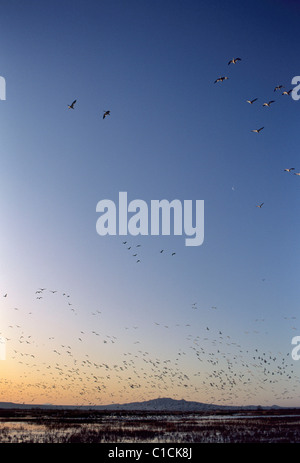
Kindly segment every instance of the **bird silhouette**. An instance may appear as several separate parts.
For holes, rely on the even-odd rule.
[[[230,78],[225,76],[224,77],[220,77],[216,79],[214,83],[220,82],[224,82],[222,81],[226,80]]]
[[[74,109],[74,106],[77,100],[76,99],[70,104],[72,105],[68,105],[69,110],[70,109]]]
[[[262,107],[263,106],[268,107],[273,103],[276,101],[272,100],[267,103],[263,103]]]
[[[262,128],[250,130],[253,132],[258,133],[262,130],[264,129],[264,127],[260,127]]]
[[[248,104],[252,104],[256,101],[257,101],[258,98],[257,98],[250,100],[246,100],[246,102],[250,103]]]
[[[274,88],[274,92],[281,89],[281,88],[285,88],[284,87],[283,85],[279,85]]]
[[[109,114],[110,116],[110,111],[109,110],[105,110],[107,111],[104,111],[103,118],[104,120]]]
[[[236,64],[238,62],[236,61],[241,61],[241,58],[235,58],[231,59],[228,63],[228,65],[232,64]]]

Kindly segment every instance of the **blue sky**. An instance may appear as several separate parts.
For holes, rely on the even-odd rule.
[[[211,333],[226,332],[246,356],[256,349],[279,356],[291,353],[291,338],[299,333],[298,306],[299,295],[298,210],[299,177],[283,170],[292,167],[299,173],[299,102],[273,89],[280,83],[289,91],[292,78],[300,74],[297,59],[300,5],[292,1],[235,2],[205,1],[97,1],[36,2],[4,1],[1,7],[1,74],[6,80],[7,99],[0,104],[1,136],[1,289],[9,295],[2,301],[1,335],[7,338],[7,361],[0,364],[6,383],[1,400],[65,403],[91,403],[140,400],[161,396],[227,403],[270,403],[298,405],[299,364],[295,361],[286,383],[279,380],[260,390],[261,366],[251,362],[251,393],[238,386],[236,391],[207,387],[205,364],[199,368],[193,347],[204,349],[206,362],[217,345],[227,362],[236,358],[233,349]],[[128,200],[141,199],[150,204],[151,199],[205,200],[205,237],[202,247],[184,247],[184,237],[127,237],[128,245],[123,245],[124,237],[100,237],[96,232],[96,204],[103,199],[118,200],[119,191],[128,191]],[[163,390],[152,388],[147,369],[138,389],[129,387],[126,374],[121,380],[107,379],[102,395],[87,387],[84,397],[63,388],[53,395],[50,378],[43,371],[47,362],[54,368],[53,350],[64,344],[64,337],[69,338],[74,358],[87,355],[110,365],[119,364],[128,349],[138,363],[145,349],[151,359],[168,360],[171,368],[189,372],[189,387],[167,384]],[[20,342],[20,329],[36,343],[28,344],[37,366],[19,364],[23,346]],[[46,392],[39,395],[31,384],[33,376]],[[177,366],[176,355],[181,348],[187,360]],[[20,377],[26,386],[23,398],[18,394]],[[95,343],[94,328],[101,330],[101,344]],[[104,336],[115,336],[119,342],[103,343]],[[39,301],[35,292],[41,287],[48,288]],[[228,81],[214,83],[218,76],[229,76]],[[241,57],[240,63],[228,65],[229,59]],[[68,306],[63,292],[69,294],[73,306]],[[110,116],[102,120],[103,110],[111,110]],[[137,250],[141,262],[137,265],[133,250]],[[250,130],[265,126],[259,135]],[[77,98],[74,111],[67,106]],[[269,109],[261,104],[274,99]],[[245,100],[259,98],[252,106]],[[90,313],[100,310],[99,319]],[[82,330],[85,340],[77,342]],[[58,344],[48,344],[52,336]],[[199,371],[204,379],[197,381]]]

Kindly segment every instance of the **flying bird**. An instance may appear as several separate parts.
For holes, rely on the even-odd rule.
[[[256,207],[261,208],[262,207],[264,203],[260,203],[262,204],[256,206]]]
[[[229,78],[225,76],[226,77],[220,77],[216,79],[214,83],[221,82],[223,82],[225,80],[229,79]]]
[[[110,115],[110,111],[108,110],[106,111],[104,111],[103,118],[104,120],[105,118],[106,117],[109,115]]]
[[[232,64],[236,64],[238,62],[236,61],[241,61],[241,58],[235,58],[231,59],[228,63],[228,65]]]
[[[294,173],[294,175],[300,176],[300,172],[296,172],[298,173]]]
[[[285,88],[284,87],[283,85],[279,85],[274,88],[274,92],[281,89],[281,88]]]
[[[282,92],[282,95],[290,95],[291,91],[292,93],[292,88],[291,90]]]
[[[256,98],[252,100],[246,100],[249,104],[253,104],[256,100],[257,102],[257,98]]]
[[[74,109],[74,106],[77,100],[76,99],[70,104],[72,105],[68,105],[69,110],[70,109]]]
[[[284,169],[284,171],[288,172],[292,172],[290,171],[295,170],[295,168],[287,168],[289,169]]]
[[[264,127],[260,127],[262,128],[251,130],[252,132],[259,133],[262,129],[263,131]]]
[[[276,101],[272,100],[267,103],[264,103],[263,106],[269,107],[269,106]]]

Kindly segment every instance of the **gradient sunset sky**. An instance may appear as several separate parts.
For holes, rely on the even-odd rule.
[[[120,403],[165,397],[223,404],[299,405],[300,362],[291,359],[292,337],[299,335],[299,205],[300,171],[300,102],[281,92],[292,89],[292,77],[300,75],[299,52],[300,3],[295,1],[269,0],[247,2],[214,0],[42,1],[3,0],[0,13],[1,45],[0,75],[6,80],[6,101],[0,101],[1,158],[0,181],[1,223],[0,268],[0,335],[5,342],[6,356],[0,363],[0,401],[86,405]],[[140,198],[150,205],[151,200],[205,200],[204,243],[198,247],[186,247],[183,236],[98,236],[96,204],[103,199],[113,200],[117,206],[119,192],[127,192],[129,201]],[[228,62],[236,57],[242,58],[235,64]],[[229,79],[214,83],[222,75]],[[74,110],[67,108],[76,99]],[[259,134],[251,130],[265,127]],[[262,104],[274,100],[268,108]],[[111,114],[103,119],[106,109]]]

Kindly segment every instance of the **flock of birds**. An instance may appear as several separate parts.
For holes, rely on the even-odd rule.
[[[290,96],[293,89],[285,90],[282,89],[286,88],[281,84],[275,86],[272,92],[277,92],[283,90],[280,94]],[[228,61],[228,65],[235,64],[243,60],[239,57],[233,58]],[[227,76],[219,76],[213,83],[223,82],[230,78]],[[261,105],[264,107],[270,107],[277,100],[269,100]],[[263,126],[256,129],[252,129],[251,132],[259,134],[265,127]],[[259,99],[257,97],[252,99],[247,99],[246,102],[252,105]],[[103,110],[103,119],[110,115],[110,110]],[[77,99],[76,99],[67,107],[70,109],[74,109]],[[296,169],[293,167],[291,168],[284,169],[285,172],[291,172]],[[295,176],[300,176],[300,172],[293,172]],[[260,204],[255,207],[261,208],[264,203]],[[141,262],[138,258],[137,263]]]
[[[136,263],[141,263],[142,256],[138,253],[140,252],[135,248],[141,248],[142,245],[140,244],[136,244],[138,245],[128,243],[128,241],[123,241],[122,244],[127,247],[125,248],[129,251],[134,253],[132,255],[135,259],[136,257]],[[176,253],[177,252],[173,251],[170,252],[165,249],[161,249],[159,252],[159,254],[168,254],[172,256],[172,257],[176,255]]]
[[[290,96],[292,92],[293,89],[285,90],[282,89],[286,88],[281,84],[275,86],[275,87],[272,92],[277,92],[283,90],[281,93],[283,95]],[[214,83],[223,82],[229,79],[229,77],[227,76],[222,76],[217,78],[214,82]],[[271,100],[267,101],[262,104],[262,107],[266,107],[268,108],[277,100]],[[236,58],[232,58],[228,63],[228,65],[233,64],[235,64],[242,60],[242,59],[238,57]],[[259,134],[265,127],[263,126],[261,127],[256,129],[252,129],[251,132]],[[258,98],[254,98],[252,99],[248,99],[245,101],[251,105],[253,105],[257,100],[258,102]],[[291,168],[284,169],[284,171],[289,172],[295,171],[295,167]],[[299,176],[300,176],[300,172],[294,172],[294,175]],[[262,204],[256,206],[256,207],[261,208],[262,207],[264,203],[260,203]]]
[[[261,105],[264,107],[270,107],[271,104],[275,103],[275,100],[271,100],[267,102],[265,102]],[[260,133],[264,128],[264,126],[257,129],[252,129],[251,131],[255,133]],[[275,92],[285,87],[282,86],[284,85],[278,85],[274,88],[274,92]],[[255,98],[251,100],[245,100],[250,104],[251,104],[255,103],[258,99],[259,98]],[[290,95],[292,91],[292,88],[291,90],[282,92],[282,95]]]
[[[14,401],[16,397],[26,397],[26,403],[46,402],[65,403],[66,397],[72,396],[78,406],[84,404],[91,405],[143,400],[145,396],[169,395],[170,389],[175,397],[195,400],[195,393],[212,403],[221,404],[251,403],[261,396],[268,402],[295,399],[299,393],[299,381],[294,372],[295,363],[291,361],[289,352],[276,352],[257,347],[258,343],[253,347],[244,346],[219,324],[216,318],[219,306],[204,307],[196,301],[184,309],[188,312],[186,318],[189,323],[176,323],[175,316],[168,325],[163,321],[152,320],[152,326],[147,326],[147,332],[165,344],[165,357],[155,351],[150,351],[142,325],[120,326],[115,321],[113,333],[106,333],[104,318],[105,310],[81,311],[69,293],[43,287],[34,292],[35,302],[30,312],[10,304],[8,294],[3,294],[6,299],[4,310],[8,326],[2,326],[1,336],[6,339],[8,360],[13,361],[18,372],[18,381],[2,376],[0,380],[1,400]],[[59,312],[80,320],[80,324],[68,320],[68,335],[57,332],[59,320],[55,320],[44,330],[49,336],[41,338],[33,327],[38,325],[36,318],[43,317],[43,307],[48,307],[53,303],[53,318]],[[252,336],[267,336],[264,326],[266,319],[255,319],[252,324]],[[251,333],[248,329],[241,334],[243,342]],[[31,323],[23,326],[24,314]],[[284,317],[286,324],[297,317]],[[201,310],[201,319],[194,314]]]
[[[290,353],[268,351],[262,347],[243,347],[240,340],[234,340],[232,336],[214,317],[220,308],[214,306],[203,308],[196,302],[192,303],[187,318],[188,324],[176,323],[175,317],[170,323],[154,320],[147,329],[160,343],[164,342],[165,358],[155,352],[150,352],[144,333],[138,337],[141,326],[119,326],[115,319],[114,333],[107,333],[103,319],[103,309],[96,309],[88,313],[75,306],[69,293],[43,287],[36,289],[31,310],[11,306],[7,292],[3,294],[6,325],[2,324],[0,336],[7,342],[7,357],[17,365],[18,380],[12,380],[9,376],[0,378],[1,391],[0,400],[15,401],[16,397],[26,397],[26,402],[46,401],[64,403],[66,397],[70,397],[80,405],[84,404],[95,405],[117,401],[144,400],[145,396],[169,395],[170,391],[179,398],[195,400],[195,394],[213,403],[234,404],[255,401],[257,397],[264,397],[265,402],[299,399],[299,380],[294,373],[295,364],[290,361]],[[53,313],[63,310],[62,320],[68,319],[68,334],[57,331],[57,321],[43,328],[48,334],[47,338],[40,339],[39,332],[30,327],[38,326],[42,308],[54,303]],[[141,263],[140,244],[134,245],[123,240],[122,245],[136,258],[136,263]],[[260,336],[261,329],[246,330],[241,335],[245,342],[248,334]],[[160,249],[157,253],[175,256],[176,252]],[[232,58],[227,66],[236,65],[242,58]],[[270,108],[276,100],[270,100],[263,103],[263,107]],[[257,319],[252,322],[263,327],[265,319]],[[229,77],[223,76],[216,79],[215,83],[225,82]],[[293,166],[283,171],[299,175]],[[67,108],[74,110],[77,100],[75,99]],[[110,116],[110,110],[104,110],[102,118]],[[22,326],[25,317],[30,318],[30,324]],[[283,90],[283,85],[276,85],[274,92]],[[258,98],[246,100],[251,105],[256,103]],[[261,127],[251,131],[259,134],[265,127]],[[202,315],[200,320],[194,315],[200,311]],[[282,95],[290,95],[290,91],[282,91]],[[282,317],[288,321],[297,317]],[[264,201],[255,207],[262,208]],[[269,333],[263,331],[263,339]]]

